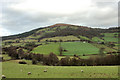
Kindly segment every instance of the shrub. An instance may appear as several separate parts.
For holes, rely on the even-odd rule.
[[[24,61],[19,61],[19,64],[28,64]]]
[[[36,59],[32,59],[32,64],[37,64],[37,60]]]
[[[84,53],[83,56],[86,56]]]

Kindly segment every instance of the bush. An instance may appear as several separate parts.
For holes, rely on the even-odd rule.
[[[51,65],[56,66],[58,64],[59,60],[57,56],[53,53],[50,53],[49,56],[44,57],[43,61],[45,65]]]
[[[86,56],[84,53],[83,56]]]
[[[28,64],[24,61],[19,61],[19,64]]]
[[[0,62],[4,61],[3,60],[3,57],[0,57]]]
[[[37,64],[37,60],[36,59],[32,59],[32,64]]]

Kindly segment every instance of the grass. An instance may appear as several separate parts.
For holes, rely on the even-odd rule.
[[[69,26],[71,27],[69,28],[78,29],[78,27],[73,26]]]
[[[108,37],[104,37],[104,40],[107,42],[118,42],[118,38],[114,38]]]
[[[59,41],[60,39],[64,41],[71,40],[80,40],[80,39],[74,36],[62,36],[60,37],[55,37],[49,38],[45,38],[41,40],[43,42],[47,40],[54,40]]]
[[[66,42],[62,44],[62,46],[66,51],[67,49],[67,52],[63,52],[64,55],[71,55],[78,54],[76,55],[90,54],[98,54],[99,49],[88,43],[76,42]]]
[[[62,42],[61,45],[62,48],[66,50],[67,50],[67,52],[63,52],[63,55],[71,55],[78,54],[76,55],[90,54],[98,54],[99,49],[88,43],[76,42]],[[59,55],[59,45],[61,44],[57,43],[48,43],[50,44],[42,45],[41,45],[33,49],[32,53],[48,54],[51,52],[55,53],[55,54]]]
[[[82,59],[86,59],[90,58],[90,56],[78,56]],[[57,56],[60,61],[62,59],[60,58],[65,58],[67,56]],[[68,56],[71,58],[73,58],[73,56]]]
[[[2,62],[0,62],[0,80],[1,80],[2,70]]]
[[[46,33],[52,33],[56,31],[54,31],[46,31]]]
[[[2,70],[3,70],[2,73],[4,75],[8,78],[117,78],[118,76],[118,67],[116,66],[40,66],[36,65],[18,64],[17,62],[9,61],[7,62],[3,62],[2,67],[3,65]],[[28,71],[29,72],[33,73],[31,75],[27,75]],[[47,71],[48,72],[42,72],[47,68],[48,68]],[[85,71],[82,74],[81,70]]]
[[[86,59],[90,58],[90,56],[80,56],[81,59]]]
[[[68,27],[66,26],[60,26],[60,29],[64,29]]]
[[[28,39],[24,40],[24,42],[38,42],[38,40],[31,39]]]
[[[36,36],[32,35],[27,37],[28,38],[32,38],[37,39],[41,37],[43,35],[38,35]]]
[[[118,51],[114,49],[106,46],[102,44],[93,44],[95,47],[100,48],[105,48],[105,52],[109,52]]]
[[[117,34],[116,36],[118,36],[118,34],[118,33],[103,33],[104,35],[103,39],[107,42],[118,42],[118,37],[115,38],[114,35],[115,34]]]
[[[8,60],[12,58],[10,57],[6,54],[4,54],[0,55],[1,56],[2,56],[4,60]]]
[[[79,35],[80,39],[89,40],[90,40],[90,39],[84,36],[80,36]]]
[[[33,53],[48,54],[51,52],[56,53],[54,54],[59,54],[58,49],[59,51],[59,47],[58,43],[49,43],[51,44],[41,45],[35,48],[34,49],[32,52]]]
[[[97,37],[94,37],[93,36],[92,41],[98,42],[101,41],[99,42],[103,42],[105,41]]]
[[[60,58],[65,58],[67,56],[57,56],[60,61],[62,59]],[[73,58],[73,56],[68,56],[71,58]]]

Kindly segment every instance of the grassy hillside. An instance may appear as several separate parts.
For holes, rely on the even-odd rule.
[[[78,54],[76,55],[90,54],[98,54],[99,53],[99,49],[88,43],[78,42],[62,42],[61,45],[62,48],[68,51],[66,52],[63,51],[63,55],[71,55]],[[38,53],[49,54],[51,52],[55,53],[55,54],[59,55],[59,49],[60,45],[59,47],[60,43],[49,43],[45,45],[41,45],[33,49],[35,50],[31,51],[34,53]]]
[[[103,33],[104,37],[102,38],[107,42],[118,42],[118,33]]]
[[[80,39],[85,40],[90,40],[90,39],[84,36],[79,35]]]
[[[33,30],[32,31],[17,35],[5,37],[3,37],[3,44],[2,42],[3,47],[9,47],[11,45],[19,47],[20,46],[24,47],[26,44],[31,43],[36,43],[34,44],[39,45],[41,46],[31,48],[33,49],[32,53],[49,54],[51,52],[55,53],[55,54],[59,55],[59,47],[60,47],[58,42],[56,43],[50,43],[52,39],[53,42],[56,41],[62,40],[61,47],[66,50],[68,51],[64,52],[66,51],[63,51],[63,55],[72,55],[76,54],[80,55],[87,54],[98,54],[100,48],[105,48],[105,52],[108,52],[117,51],[118,48],[117,43],[114,44],[117,45],[112,48],[107,44],[106,43],[108,42],[117,42],[118,41],[118,37],[117,28],[105,29],[93,28],[81,26],[76,25],[64,24],[57,24],[43,28],[40,28]],[[92,46],[92,44],[80,42],[76,43],[76,42],[80,40],[83,41],[85,40],[90,41],[94,43]],[[100,41],[101,42],[105,42],[105,43],[104,45],[98,44],[96,43]],[[68,42],[70,41],[75,41],[73,42]]]
[[[43,42],[47,40],[49,41],[52,40],[60,41],[60,40],[64,41],[73,40],[80,40],[80,39],[74,36],[61,36],[57,37],[47,38],[45,38],[39,41]]]
[[[64,49],[68,51],[67,52],[63,52],[64,55],[71,55],[78,54],[76,55],[90,54],[98,54],[99,53],[99,49],[88,43],[80,42],[66,42],[61,44]]]
[[[98,37],[94,37],[93,36],[92,41],[97,42],[103,42],[105,41],[101,39]]]
[[[103,51],[107,52],[118,51],[114,49],[104,45],[100,44],[93,44],[94,46],[100,49],[101,48],[105,48],[105,50]]]
[[[1,58],[2,56],[4,60],[10,60],[12,58],[6,54],[1,54],[3,55],[0,55]]]
[[[57,43],[48,43],[50,44],[41,45],[35,48],[34,49],[32,52],[33,53],[48,54],[51,52],[52,52],[56,54],[59,54],[59,44]]]

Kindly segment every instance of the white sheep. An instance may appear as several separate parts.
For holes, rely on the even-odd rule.
[[[6,78],[5,75],[2,75],[2,78]]]
[[[82,43],[87,43],[85,41]]]
[[[28,72],[28,75],[32,74],[30,73],[32,72]]]
[[[20,71],[22,72],[24,70],[21,69]]]
[[[47,72],[47,70],[44,70],[44,72]]]
[[[83,70],[80,71],[83,72]]]

